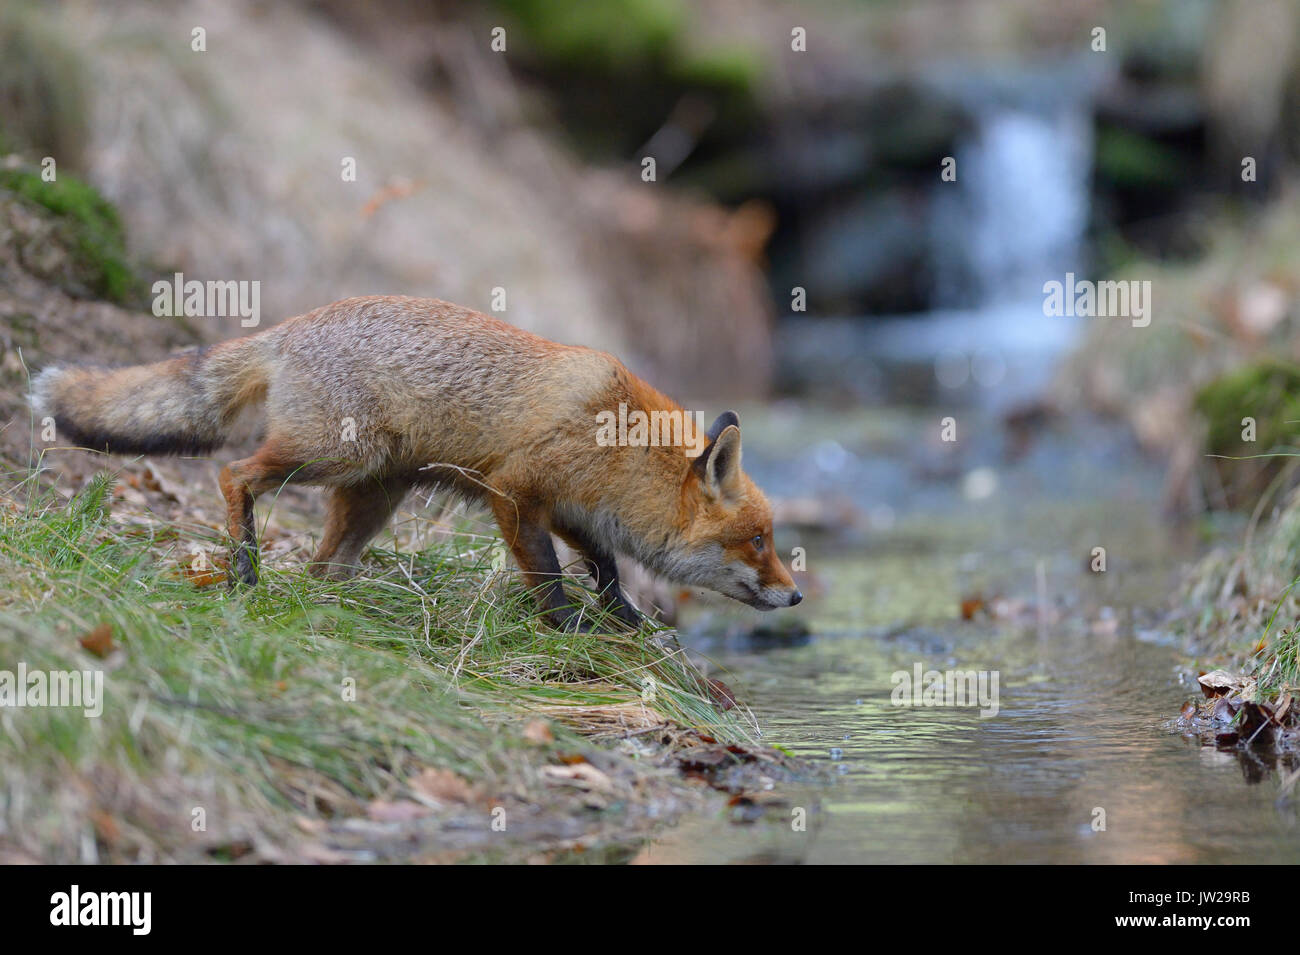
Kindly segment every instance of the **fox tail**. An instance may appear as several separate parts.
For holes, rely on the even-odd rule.
[[[270,370],[264,344],[255,336],[215,345],[191,349],[158,363],[118,368],[79,366],[55,366],[44,369],[33,381],[31,399],[38,421],[51,416],[60,437],[85,448],[116,453],[147,454],[192,454],[208,452],[224,444],[228,430],[243,407],[264,397]]]

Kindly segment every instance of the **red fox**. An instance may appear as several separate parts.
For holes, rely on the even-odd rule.
[[[258,560],[253,508],[255,496],[291,481],[330,489],[324,536],[308,568],[316,575],[349,576],[406,493],[418,485],[452,490],[489,508],[549,623],[560,628],[592,629],[566,598],[552,533],[580,553],[606,612],[636,628],[642,619],[620,588],[614,555],[624,553],[671,580],[710,589],[764,611],[798,604],[803,597],[774,550],[771,507],[741,468],[741,434],[736,413],[724,412],[707,431],[707,446],[693,459],[681,444],[636,446],[597,442],[596,416],[619,409],[686,414],[679,405],[632,374],[615,357],[589,348],[556,344],[489,316],[439,300],[382,296],[346,299],[290,319],[258,334],[188,351],[155,364],[114,369],[72,366],[47,368],[33,382],[33,401],[41,415],[52,415],[59,433],[86,448],[116,453],[195,454],[219,448],[241,407],[265,403],[264,441],[252,456],[224,465],[218,479],[227,504],[234,579],[255,585]]]

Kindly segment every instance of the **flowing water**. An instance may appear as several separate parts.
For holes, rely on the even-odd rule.
[[[870,420],[827,412],[787,412],[754,420],[753,435],[784,435],[784,451],[756,436],[746,448],[746,466],[777,492],[811,484],[820,501],[842,494],[868,516],[865,529],[823,535],[791,534],[778,545],[807,549],[808,599],[794,612],[811,631],[805,636],[754,635],[754,625],[774,618],[719,608],[695,617],[691,643],[718,664],[758,717],[766,739],[819,766],[825,779],[776,789],[791,802],[750,823],[723,816],[690,819],[642,850],[641,861],[980,862],[1300,862],[1296,808],[1279,797],[1278,768],[1183,737],[1173,725],[1182,702],[1197,695],[1182,654],[1161,624],[1181,569],[1198,547],[1158,515],[1159,474],[1117,436],[1078,422],[1041,435],[1017,456],[992,439],[942,467],[922,436],[938,418],[930,412],[897,413]],[[978,706],[907,706],[893,701],[896,673],[925,669],[996,672],[998,713],[982,716]],[[998,613],[962,617],[961,601],[974,596],[1006,598]],[[1092,571],[1093,547],[1106,547],[1106,571]],[[840,434],[839,454],[826,452],[824,432]],[[809,811],[806,829],[792,827],[799,808]]]
[[[932,229],[936,311],[923,317],[788,321],[778,343],[786,386],[824,402],[742,412],[746,468],[776,498],[797,500],[806,526],[777,535],[786,558],[802,547],[807,565],[802,606],[767,617],[711,606],[686,620],[687,642],[727,671],[721,675],[755,711],[766,738],[824,769],[824,781],[775,788],[792,803],[771,808],[760,821],[741,822],[729,815],[688,820],[641,850],[643,861],[984,862],[1300,862],[1296,805],[1280,795],[1280,767],[1183,736],[1173,725],[1183,701],[1198,696],[1189,662],[1164,622],[1182,572],[1202,545],[1159,516],[1162,473],[1121,433],[1075,418],[1045,425],[1030,412],[1008,429],[1003,415],[1041,396],[1081,328],[1043,315],[1042,283],[1086,270],[1084,245],[1091,149],[1086,75],[1074,82],[1024,80],[972,91],[976,128],[957,150],[957,181],[935,184]],[[972,672],[997,681],[997,714],[972,706],[899,705],[894,687],[917,669]],[[805,623],[806,637],[766,628],[772,619]],[[954,421],[956,441],[941,441],[943,419]]]

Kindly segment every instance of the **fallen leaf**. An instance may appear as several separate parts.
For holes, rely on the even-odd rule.
[[[213,555],[196,568],[192,559],[182,563],[180,569],[183,576],[196,588],[203,588],[219,584],[224,584],[227,580],[228,561],[224,558]]]
[[[108,656],[115,648],[113,638],[113,630],[110,624],[105,623],[99,625],[79,639],[79,643],[86,651],[102,659]]]
[[[433,811],[425,806],[410,800],[385,801],[381,800],[374,800],[367,805],[367,816],[374,821],[383,822],[406,822],[429,815]]]
[[[1250,740],[1256,739],[1262,736],[1268,737],[1274,722],[1274,714],[1269,706],[1246,701],[1242,706],[1242,716],[1238,723],[1239,731]]]
[[[90,815],[92,823],[101,841],[111,844],[116,843],[120,837],[120,828],[114,818],[103,810],[93,810]]]
[[[422,183],[405,179],[398,179],[382,188],[373,194],[362,207],[361,218],[369,218],[384,205],[393,200],[411,196],[422,187]]]
[[[541,745],[550,743],[554,741],[554,735],[548,722],[541,719],[535,719],[528,722],[523,731],[523,737],[530,742]]]
[[[1202,674],[1197,678],[1203,693],[1207,698],[1226,695],[1231,692],[1239,692],[1243,687],[1245,679],[1242,675],[1230,673],[1221,669],[1217,669],[1211,672]]]
[[[1276,707],[1274,713],[1275,719],[1280,723],[1289,710],[1292,703],[1292,695],[1288,692],[1283,692],[1276,702]]]
[[[175,489],[151,468],[146,467],[142,476],[144,487],[149,490],[162,495],[174,501],[178,501],[179,497]]]
[[[679,757],[679,764],[684,769],[705,769],[715,767],[732,756],[726,746],[704,746],[691,748]]]
[[[411,790],[418,795],[434,801],[446,803],[465,803],[471,801],[473,794],[473,789],[467,781],[450,770],[444,769],[426,768],[407,782]]]
[[[1225,698],[1220,697],[1216,701],[1211,711],[1211,719],[1217,722],[1227,722],[1234,718],[1240,705]]]
[[[733,691],[724,683],[720,680],[709,678],[704,682],[711,698],[721,711],[729,710],[735,706],[736,700]]]
[[[540,771],[543,778],[558,784],[574,786],[581,789],[611,792],[614,788],[611,780],[605,773],[588,763],[571,765],[553,765],[543,766]]]

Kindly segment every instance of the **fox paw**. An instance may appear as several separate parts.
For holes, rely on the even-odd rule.
[[[606,607],[606,611],[615,619],[623,624],[632,631],[638,631],[646,617],[629,603],[623,602],[615,602]]]
[[[255,552],[246,544],[241,544],[236,547],[231,564],[231,583],[253,586],[258,582],[257,564]]]

